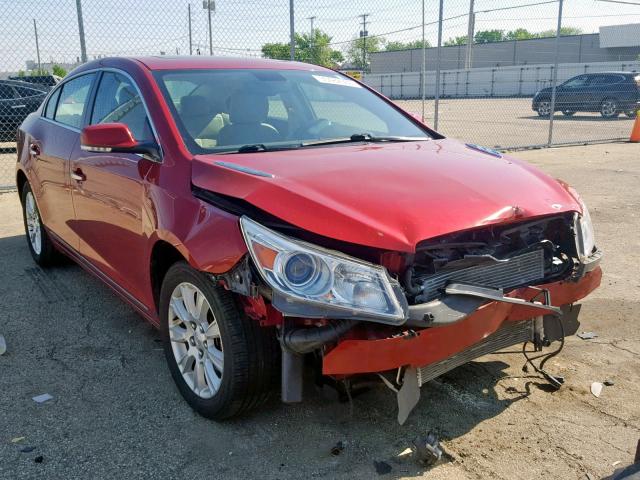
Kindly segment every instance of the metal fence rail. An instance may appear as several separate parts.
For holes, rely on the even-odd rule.
[[[144,2],[131,0],[0,0],[0,190],[14,187],[15,132],[26,115],[37,108],[47,90],[79,64],[100,57],[120,55],[227,55],[294,59],[340,69],[366,82],[447,135],[499,148],[539,146],[625,139],[632,125],[632,108],[622,97],[621,89],[612,84],[609,95],[597,100],[569,100],[563,83],[581,74],[640,71],[640,4],[608,0],[356,0],[349,2],[330,0],[167,0]],[[534,93],[550,87],[549,102],[557,106],[555,115],[540,115],[532,109]],[[613,82],[615,78],[601,75],[594,82]],[[8,78],[30,83],[5,83]]]

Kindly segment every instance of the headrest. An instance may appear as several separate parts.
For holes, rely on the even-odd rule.
[[[267,117],[269,107],[268,100],[266,96],[254,93],[240,92],[236,92],[231,96],[229,104],[229,118],[232,124],[250,124],[261,123],[265,121]]]
[[[117,91],[117,96],[116,100],[118,104],[119,105],[123,105],[130,100],[136,96],[135,92],[131,90],[131,88],[125,86],[121,88],[120,88],[118,92]]]
[[[182,117],[190,117],[208,115],[213,116],[213,109],[210,101],[203,96],[195,95],[190,95],[181,97],[180,104],[180,112]]]

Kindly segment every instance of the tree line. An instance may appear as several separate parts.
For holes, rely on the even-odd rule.
[[[337,68],[346,64],[351,68],[362,70],[367,70],[369,65],[369,54],[384,51],[395,51],[422,48],[422,39],[408,42],[394,41],[388,41],[383,37],[379,36],[359,37],[345,44],[343,49],[334,48],[331,36],[319,29],[314,29],[313,33],[294,34],[295,52],[295,60],[320,65],[331,68]],[[556,35],[556,30],[547,30],[539,32],[531,32],[522,27],[512,31],[498,30],[483,30],[476,33],[473,38],[473,43],[478,44],[514,40],[522,40],[538,38],[552,37]],[[275,42],[264,44],[261,49],[263,56],[267,58],[286,60],[290,59],[290,43]],[[450,38],[444,42],[444,46],[467,45],[467,35]],[[581,34],[583,30],[573,27],[562,27],[561,36]],[[425,48],[432,47],[429,42],[425,41]]]

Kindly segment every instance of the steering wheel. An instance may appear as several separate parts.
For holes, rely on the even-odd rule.
[[[313,137],[317,136],[321,131],[333,125],[331,121],[326,119],[320,118],[312,121],[302,126],[296,130],[296,135],[305,134],[310,135]]]

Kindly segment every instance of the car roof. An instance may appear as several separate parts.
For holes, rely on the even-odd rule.
[[[258,69],[322,71],[332,71],[323,67],[306,63],[251,57],[226,57],[204,56],[162,56],[107,57],[95,60],[81,66],[75,71],[81,71],[108,66],[121,65],[129,61],[133,61],[143,65],[150,70],[178,70],[201,69]]]
[[[634,76],[640,74],[640,72],[619,71],[605,71],[601,72],[595,72],[587,73],[586,75],[590,76],[608,74],[620,75],[629,76]]]

